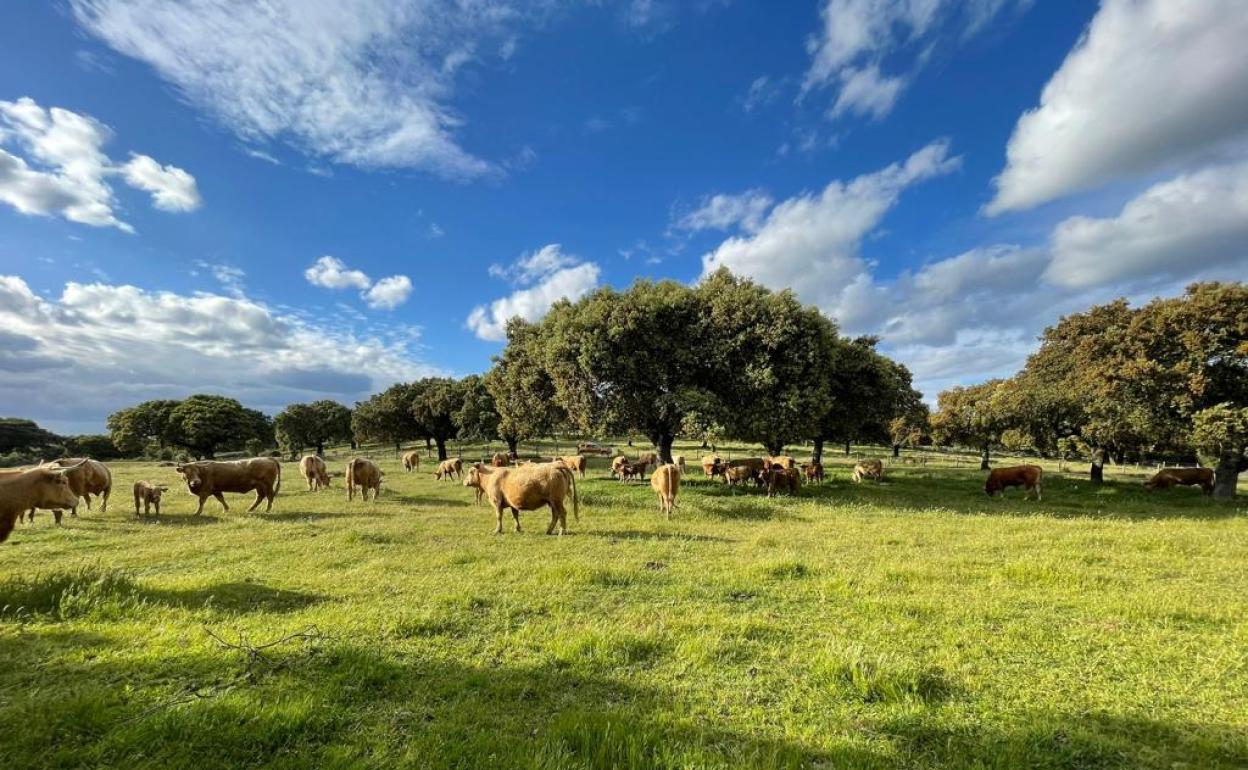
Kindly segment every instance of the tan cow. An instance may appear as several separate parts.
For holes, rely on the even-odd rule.
[[[884,473],[884,469],[882,461],[878,459],[865,459],[856,463],[852,475],[852,480],[856,483],[860,483],[865,479],[870,478],[878,482],[883,480]]]
[[[462,461],[459,457],[441,461],[434,473],[435,480],[452,480],[458,477],[462,479]]]
[[[822,483],[825,479],[825,471],[822,462],[813,461],[801,465],[801,469],[805,475],[807,483]]]
[[[140,507],[142,503],[142,515],[148,515],[154,506],[156,516],[160,516],[160,506],[163,493],[168,490],[168,486],[161,484],[154,484],[145,480],[135,481],[133,488],[134,505],[136,516],[140,515]]]
[[[307,455],[300,459],[300,473],[307,483],[308,491],[317,491],[330,487],[330,477],[326,464],[322,458],[316,455]]]
[[[77,505],[79,499],[72,489],[68,476],[75,468],[83,467],[82,463],[68,466],[43,465],[33,468],[0,472],[0,542],[5,542],[18,519],[24,511],[40,508],[53,510],[72,509]]]
[[[722,464],[722,459],[717,455],[708,455],[701,458],[701,465],[705,477],[712,478],[717,475],[716,470],[718,465]]]
[[[349,501],[353,501],[357,485],[360,489],[362,498],[366,503],[369,498],[368,494],[371,489],[373,493],[372,501],[376,502],[377,498],[380,493],[382,481],[384,474],[374,462],[366,458],[357,457],[349,461],[346,468],[346,483]]]
[[[611,468],[611,475],[617,477],[621,475],[621,469],[623,466],[628,464],[628,458],[622,455],[613,458]]]
[[[579,472],[581,478],[584,478],[587,465],[587,460],[585,455],[577,455],[555,458],[560,461],[570,469]]]
[[[229,508],[222,493],[245,493],[256,491],[256,501],[246,510],[251,513],[263,502],[267,501],[266,512],[271,511],[273,502],[281,487],[281,464],[276,459],[261,457],[231,461],[202,461],[179,464],[175,467],[176,472],[183,476],[189,491],[198,498],[199,502],[195,515],[202,515],[204,503],[208,497],[215,497],[221,504],[224,512],[228,512]]]
[[[574,474],[569,468],[554,464],[535,464],[529,466],[495,469],[483,478],[485,493],[496,513],[497,526],[494,533],[501,534],[504,508],[510,508],[515,522],[515,532],[521,532],[519,511],[535,510],[548,505],[553,515],[546,534],[554,534],[557,528],[560,534],[565,533],[567,526],[565,501],[570,492],[572,498],[574,515],[579,522],[579,502]]]
[[[791,456],[770,456],[764,459],[764,469],[768,470],[775,465],[785,469],[792,469],[797,467],[797,462],[795,458]]]
[[[60,467],[73,467],[68,476],[70,485],[76,495],[86,503],[87,510],[91,510],[91,495],[100,495],[102,499],[101,511],[106,513],[108,500],[111,493],[112,481],[111,472],[105,464],[96,460],[84,458],[64,458],[51,461],[45,465]],[[54,510],[55,519],[60,522],[60,510]],[[77,516],[76,505],[70,511],[71,516]],[[29,513],[32,521],[35,510],[32,506]]]
[[[773,463],[772,467],[765,474],[768,497],[776,497],[779,492],[786,492],[792,495],[797,495],[800,489],[800,474],[797,468],[786,468],[777,463]]]
[[[485,484],[487,477],[496,470],[496,466],[487,466],[482,463],[477,463],[470,467],[462,482],[463,486],[475,489],[475,503],[480,506],[481,501],[485,494]]]
[[[402,461],[405,472],[419,471],[420,461],[420,454],[418,450],[412,450],[402,454]]]
[[[682,476],[686,473],[686,457],[682,454],[673,455],[673,464],[676,465]]]
[[[675,464],[666,464],[658,467],[651,476],[650,483],[658,498],[660,511],[670,520],[673,509],[676,505],[676,499],[679,491],[681,475],[679,467]]]
[[[1205,495],[1212,495],[1214,487],[1214,473],[1212,469],[1204,468],[1167,468],[1159,471],[1143,483],[1146,489],[1153,490],[1168,490],[1176,486],[1200,486]]]
[[[726,466],[722,474],[726,483],[731,486],[735,486],[738,484],[746,484],[753,480],[756,485],[760,486],[764,483],[761,469],[760,470],[748,465]]]
[[[511,459],[507,453],[496,453],[491,457],[490,464],[493,467],[506,467],[511,465]]]
[[[984,487],[986,494],[991,497],[999,494],[1003,495],[1006,488],[1019,486],[1024,487],[1024,500],[1030,492],[1034,491],[1037,500],[1041,500],[1041,486],[1043,470],[1040,466],[1032,465],[1024,465],[994,469],[990,472]]]

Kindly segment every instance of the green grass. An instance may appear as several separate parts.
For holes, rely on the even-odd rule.
[[[967,464],[890,465],[886,483],[850,484],[847,459],[833,454],[832,482],[775,500],[703,481],[692,466],[672,521],[662,520],[648,485],[624,486],[606,478],[606,460],[595,460],[580,487],[582,517],[563,538],[545,536],[548,513],[524,514],[525,532],[493,536],[493,516],[460,485],[404,473],[391,458],[380,503],[347,503],[343,488],[308,494],[290,464],[273,514],[244,514],[251,499],[232,495],[227,515],[211,500],[201,518],[170,467],[113,464],[117,493],[107,514],[83,511],[58,529],[44,512],[0,549],[0,767],[242,768],[802,768],[1243,768],[1248,761],[1248,509],[1212,503],[1193,489],[1149,495],[1136,472],[1114,471],[1103,489],[1049,470],[1044,502],[986,499],[980,472]],[[160,521],[134,519],[127,491],[137,477],[172,484]]]

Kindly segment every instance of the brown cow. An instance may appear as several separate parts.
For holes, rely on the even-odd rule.
[[[86,503],[87,510],[91,510],[91,495],[100,495],[102,499],[101,511],[106,513],[108,500],[111,493],[112,481],[111,473],[107,466],[96,460],[84,458],[61,458],[45,464],[50,466],[65,467],[74,466],[68,476],[71,488],[78,497]],[[61,510],[54,510],[54,516],[59,523],[61,517]],[[29,519],[33,521],[35,510],[32,506],[29,512]],[[71,516],[77,516],[76,505],[70,511]]]
[[[661,462],[658,454],[654,452],[645,452],[640,454],[634,464],[643,464],[647,466],[657,466],[661,464]]]
[[[646,464],[637,464],[626,461],[618,467],[619,479],[622,482],[627,482],[633,480],[642,480],[648,467]]]
[[[676,505],[676,499],[679,491],[681,475],[679,467],[675,464],[666,464],[658,467],[651,476],[650,483],[658,498],[660,511],[670,520],[673,509]]]
[[[984,486],[986,494],[991,497],[1001,493],[1002,497],[1005,489],[1011,487],[1024,487],[1024,500],[1029,493],[1034,491],[1037,500],[1041,500],[1041,486],[1043,471],[1040,466],[1032,465],[1017,466],[993,469],[989,474]]]
[[[204,503],[208,497],[215,497],[221,504],[224,512],[230,509],[222,493],[245,493],[255,491],[257,495],[256,500],[247,510],[251,512],[267,499],[266,512],[271,511],[272,504],[281,487],[281,464],[274,458],[253,458],[227,462],[219,461],[200,461],[180,464],[175,467],[176,472],[183,476],[189,491],[198,497],[199,503],[195,515],[202,515]]]
[[[825,479],[825,474],[823,464],[813,460],[809,463],[802,464],[801,468],[805,475],[807,483],[823,483]]]
[[[717,465],[722,464],[722,459],[717,455],[708,455],[701,458],[701,465],[705,477],[712,478],[716,475]]]
[[[765,475],[768,497],[776,497],[779,492],[783,491],[796,496],[800,489],[800,474],[797,468],[786,468],[777,463],[773,463],[772,467]]]
[[[587,460],[585,455],[577,455],[560,457],[555,460],[560,461],[570,469],[579,472],[581,478],[584,478],[587,465]]]
[[[729,466],[725,468],[722,475],[726,483],[733,487],[739,484],[745,484],[753,480],[759,486],[763,484],[762,475],[762,471],[746,464],[737,466]]]
[[[873,479],[878,482],[883,480],[884,472],[884,467],[882,461],[878,459],[865,459],[856,463],[853,470],[852,479],[855,483],[859,483],[868,478]]]
[[[614,478],[620,476],[620,470],[622,466],[628,463],[628,458],[622,455],[613,458],[611,468],[611,474]]]
[[[357,457],[349,461],[346,468],[346,483],[349,501],[353,501],[356,487],[360,487],[362,499],[367,503],[369,490],[373,492],[373,501],[375,502],[381,490],[381,485],[384,474],[374,462],[366,458]]]
[[[1153,490],[1168,490],[1176,486],[1200,486],[1205,495],[1212,495],[1214,487],[1214,470],[1206,468],[1167,468],[1159,471],[1143,483],[1146,489]]]
[[[770,456],[764,459],[764,470],[770,470],[771,467],[776,466],[786,469],[792,469],[797,467],[797,462],[795,458],[791,456]]]
[[[492,457],[490,463],[494,467],[506,467],[511,465],[511,458],[506,453],[495,453]]]
[[[501,535],[504,509],[510,507],[515,523],[515,532],[521,532],[519,512],[533,510],[546,506],[550,506],[552,515],[547,534],[554,534],[557,527],[560,535],[565,533],[567,526],[565,500],[570,491],[572,498],[574,515],[579,522],[579,501],[576,488],[575,476],[569,468],[554,464],[537,464],[520,467],[495,469],[483,478],[485,492],[495,510],[497,522],[495,533]]]
[[[412,450],[402,454],[402,461],[405,472],[419,471],[420,461],[420,454],[418,450]]]
[[[308,491],[317,491],[330,486],[330,478],[326,464],[322,458],[316,455],[307,455],[300,459],[300,473],[307,483]]]
[[[153,484],[149,481],[141,480],[135,482],[133,486],[134,507],[136,516],[140,515],[140,504],[142,504],[142,515],[148,515],[154,506],[157,517],[160,515],[160,504],[163,493],[168,490],[168,486],[161,484]]]
[[[762,474],[766,468],[765,460],[758,458],[740,458],[742,459],[730,460],[725,464],[727,469],[743,467],[751,469],[757,475]]]
[[[441,461],[434,473],[435,480],[452,480],[457,477],[462,478],[462,461],[459,457]]]
[[[39,508],[58,510],[75,508],[79,498],[73,491],[68,476],[75,468],[83,467],[79,465],[64,466],[44,465],[29,469],[0,472],[0,542],[5,542],[17,521],[24,511]]]

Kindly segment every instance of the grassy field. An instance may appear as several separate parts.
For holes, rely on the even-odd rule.
[[[307,493],[290,464],[273,514],[244,514],[251,497],[231,496],[227,515],[210,499],[201,518],[170,467],[113,464],[117,491],[107,514],[85,512],[56,529],[46,513],[0,548],[0,768],[381,768],[1248,768],[1248,520],[1245,502],[1218,506],[1192,489],[1149,495],[1133,474],[1114,473],[1103,488],[1049,471],[1043,502],[987,499],[975,466],[890,464],[887,483],[851,485],[845,458],[831,454],[833,480],[774,501],[689,475],[672,522],[661,520],[649,485],[624,486],[606,477],[606,460],[595,460],[581,488],[581,518],[563,538],[544,535],[548,512],[526,514],[523,534],[492,535],[493,517],[464,487],[384,463],[388,485],[379,503],[347,503],[344,489]],[[174,484],[160,520],[134,518],[128,486],[139,477]]]

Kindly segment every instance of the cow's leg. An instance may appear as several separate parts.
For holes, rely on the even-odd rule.
[[[213,495],[221,504],[224,512],[228,512],[230,509],[223,495],[223,493],[219,492],[214,492]]]
[[[157,500],[153,503],[154,506],[156,515],[159,516],[160,514],[160,502],[161,501]]]
[[[273,503],[275,499],[276,495],[276,491],[275,487],[270,487],[268,490],[266,508],[266,513],[271,512]]]
[[[20,509],[16,514],[10,513],[0,514],[0,542],[3,542],[7,538],[14,528],[16,520],[21,517]]]
[[[559,522],[559,504],[553,500],[550,502],[551,520],[546,534],[549,535],[554,534]]]
[[[56,525],[59,526],[62,524],[63,510],[55,509],[52,511],[54,519]]]
[[[501,501],[495,504],[497,524],[495,531],[495,534],[503,534],[503,511],[505,507]]]
[[[253,503],[247,510],[248,513],[255,511],[259,506],[267,498],[267,491],[262,487],[258,487],[256,491],[257,496]]]
[[[111,488],[105,490],[102,495],[102,499],[101,512],[103,513],[107,512],[108,501],[111,494]]]
[[[518,509],[512,506],[511,510],[515,523],[515,532],[519,533],[521,530],[520,513]]]

